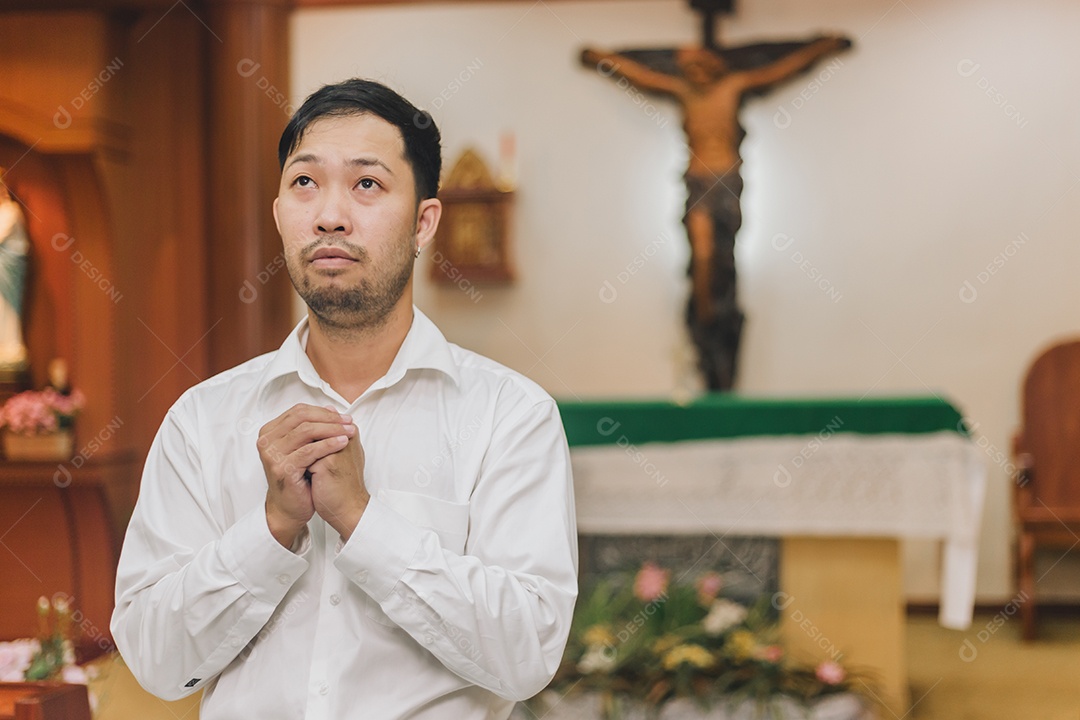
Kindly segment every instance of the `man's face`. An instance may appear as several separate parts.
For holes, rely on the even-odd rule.
[[[438,200],[429,199],[417,206],[413,171],[404,154],[404,142],[398,129],[378,116],[366,115],[321,118],[309,125],[299,145],[286,160],[273,213],[282,238],[287,267],[294,286],[313,314],[328,327],[348,330],[379,326],[410,289],[415,250],[431,241],[439,213]],[[411,292],[404,300],[411,302]]]
[[[677,55],[677,62],[684,77],[692,84],[699,87],[707,86],[725,74],[726,66],[722,59],[713,53],[703,49],[681,49]]]

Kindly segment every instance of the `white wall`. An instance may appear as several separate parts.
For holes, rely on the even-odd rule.
[[[738,240],[741,300],[748,316],[739,389],[745,393],[779,395],[944,394],[977,423],[979,440],[1006,449],[1017,419],[1018,385],[1029,360],[1048,341],[1078,331],[1080,184],[1080,54],[1073,37],[1080,24],[1080,5],[1068,0],[957,2],[871,0],[745,0],[723,31],[725,42],[802,37],[822,31],[843,32],[858,45],[830,70],[800,78],[744,108],[744,224]],[[558,3],[539,1],[298,11],[293,18],[293,88],[296,102],[321,84],[357,75],[383,80],[432,113],[442,129],[448,163],[471,143],[494,161],[500,133],[511,129],[517,137],[519,190],[514,238],[520,281],[508,288],[479,287],[479,302],[457,289],[432,287],[421,264],[416,299],[453,340],[528,373],[557,397],[667,396],[697,387],[682,324],[688,252],[681,222],[686,156],[677,107],[659,99],[647,113],[612,82],[578,65],[581,47],[661,47],[693,43],[699,36],[697,19],[677,0]],[[992,603],[1011,595],[1009,481],[1004,470],[988,458],[992,471],[981,551],[979,597]],[[929,544],[907,544],[907,590],[913,600],[934,598],[938,556]],[[1045,581],[1064,587],[1077,570],[1066,561],[1055,567]],[[605,280],[619,291],[612,304],[599,299]],[[647,259],[634,275],[619,277],[639,256]],[[976,293],[971,303],[961,300],[966,281]]]

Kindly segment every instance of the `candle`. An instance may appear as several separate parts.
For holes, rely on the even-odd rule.
[[[515,188],[517,171],[516,164],[516,143],[514,134],[506,131],[500,138],[500,150],[498,176],[496,182],[500,190],[507,192]]]

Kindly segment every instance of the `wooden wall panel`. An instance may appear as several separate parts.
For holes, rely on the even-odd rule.
[[[0,640],[25,637],[37,629],[35,606],[39,596],[51,597],[60,592],[76,597],[76,565],[62,496],[57,488],[5,487],[0,509],[0,526],[6,529],[0,548],[0,575],[3,579],[4,590],[0,595]]]
[[[278,347],[292,326],[288,274],[283,270],[277,271],[273,259],[281,253],[281,242],[273,221],[271,208],[280,178],[276,156],[277,141],[288,120],[288,6],[282,2],[225,2],[212,3],[207,20],[221,42],[211,42],[210,87],[211,109],[209,145],[209,215],[215,220],[209,227],[209,321],[219,324],[210,338],[211,366],[217,372]]]
[[[117,64],[109,22],[100,13],[88,12],[49,13],[4,13],[0,28],[0,115],[7,126],[4,130],[41,152],[84,152],[92,148],[115,147],[120,144],[123,133],[119,108],[109,102],[107,90],[109,79],[124,70]]]
[[[117,411],[127,445],[143,458],[168,408],[189,387],[208,376],[207,326],[205,136],[206,119],[205,74],[206,41],[212,39],[197,17],[187,12],[145,12],[126,26],[120,54],[124,60],[124,74],[117,77],[117,91],[127,98],[131,140],[124,154],[104,154],[98,158],[108,203],[115,251],[116,284],[123,297],[118,303],[116,374],[120,391]]]
[[[93,591],[79,590],[98,627],[107,627],[111,601],[109,568],[115,567],[116,543],[134,501],[140,467],[163,416],[185,389],[213,374],[279,345],[292,324],[289,284],[286,272],[264,273],[281,251],[270,208],[277,189],[276,143],[288,117],[288,3],[271,0],[190,2],[58,0],[49,7],[75,8],[74,12],[34,12],[36,1],[6,3],[0,14],[0,164],[14,165],[12,187],[36,216],[28,222],[38,265],[32,270],[27,335],[36,387],[45,383],[45,362],[56,356],[68,357],[73,382],[87,394],[89,404],[77,424],[77,456],[62,467],[107,466],[91,498],[51,483],[58,464],[42,465],[30,474],[48,480],[33,492],[15,486],[26,468],[0,461],[0,508],[20,508],[38,499],[52,511],[55,497],[67,498],[69,533],[59,533],[53,521],[26,526],[33,536],[21,539],[36,564],[54,556],[57,574],[11,592],[0,586],[0,607],[16,624],[0,627],[0,637],[33,634],[32,603],[26,608],[26,596],[74,591],[58,579],[76,559],[100,581]],[[82,516],[111,519],[111,527],[79,524]],[[0,517],[0,535],[19,518]]]

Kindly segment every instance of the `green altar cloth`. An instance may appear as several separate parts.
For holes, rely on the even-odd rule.
[[[727,394],[710,394],[683,405],[670,401],[631,400],[625,401],[575,401],[559,400],[558,404],[570,447],[581,447],[620,443],[640,444],[757,436],[834,434],[838,432],[866,434],[918,434],[945,431],[967,434],[961,413],[950,403],[938,397],[797,398],[758,398]]]

